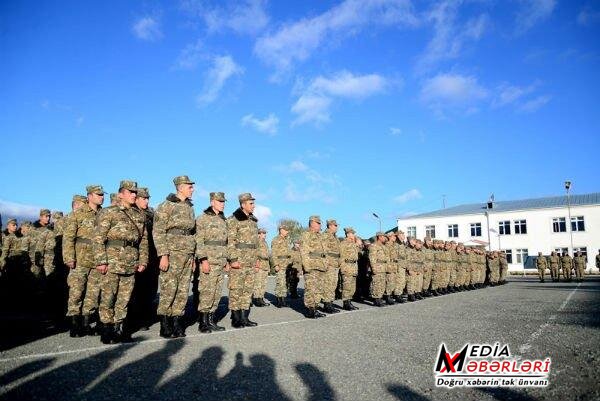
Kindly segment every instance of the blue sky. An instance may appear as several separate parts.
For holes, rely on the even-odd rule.
[[[71,195],[83,192],[86,184],[97,183],[114,192],[120,179],[134,179],[151,190],[151,205],[157,205],[172,189],[172,177],[186,173],[198,183],[194,199],[198,213],[207,205],[208,191],[225,191],[229,199],[226,214],[236,209],[238,193],[250,191],[257,197],[257,214],[272,236],[277,219],[294,218],[305,224],[310,214],[337,219],[341,227],[353,225],[361,236],[369,236],[379,227],[371,212],[381,215],[385,229],[393,226],[397,217],[441,208],[443,194],[448,206],[486,200],[492,192],[500,200],[563,194],[563,180],[572,179],[574,194],[599,191],[600,2],[544,0],[413,1],[405,0],[285,1],[197,1],[133,2],[112,1],[0,2],[0,155],[0,212],[28,214],[40,207],[69,210]]]

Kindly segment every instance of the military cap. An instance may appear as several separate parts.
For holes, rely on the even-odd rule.
[[[32,226],[32,222],[28,221],[24,221],[21,223],[21,227],[30,227]]]
[[[128,180],[123,180],[120,182],[119,189],[119,190],[124,189],[128,190],[132,192],[136,192],[138,191],[137,182]]]
[[[9,225],[9,224],[14,223],[15,225],[17,224],[17,220],[13,218],[12,218],[8,220],[6,224]]]
[[[226,200],[224,192],[211,192],[210,195],[210,200],[216,200],[218,201],[225,202]]]
[[[48,209],[41,209],[39,215],[39,216],[50,215],[51,215],[51,211]]]
[[[243,193],[238,196],[239,202],[243,202],[251,200],[255,200],[251,193]]]
[[[267,232],[266,229],[262,228],[259,228],[258,231],[259,234],[263,233],[264,234],[268,233]]]
[[[326,221],[327,226],[334,225],[338,225],[337,221],[334,219],[330,219]]]
[[[385,236],[387,235],[383,232],[379,231],[376,233],[376,236]]]
[[[344,230],[345,233],[347,234],[351,233],[355,233],[355,230],[351,227],[345,227]]]
[[[427,236],[424,238],[424,241],[430,241],[433,239],[431,237]]]
[[[386,234],[388,237],[395,236],[396,234],[395,232],[391,231]]]
[[[60,218],[64,216],[63,212],[61,211],[56,211],[52,213],[52,217],[56,219],[56,218]]]
[[[92,184],[94,185],[88,185],[86,188],[87,194],[92,194],[92,193],[100,195],[105,194],[105,193],[102,186],[100,185]]]
[[[283,222],[280,222],[278,226],[278,229],[286,229],[284,230],[289,231],[289,229],[288,225]]]
[[[401,230],[398,230],[397,233],[399,234],[403,234],[405,233]]]
[[[147,187],[139,187],[138,189],[137,196],[143,198],[150,198],[150,196],[149,191]]]
[[[312,221],[314,221],[320,224],[321,223],[321,219],[320,216],[316,215],[313,215],[309,217],[309,222]]]
[[[118,197],[116,193],[111,193],[110,196],[110,201],[111,203],[115,201],[116,199],[117,201],[117,197]]]
[[[173,181],[176,186],[182,184],[194,184],[194,182],[186,175],[181,175],[183,176],[178,176],[173,179]]]
[[[72,201],[75,202],[80,202],[84,203],[87,202],[87,198],[86,196],[75,194],[77,195],[73,195]]]

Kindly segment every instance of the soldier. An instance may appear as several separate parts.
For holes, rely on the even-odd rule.
[[[104,212],[97,215],[96,226],[92,239],[92,245],[96,267],[102,275],[100,282],[101,292],[99,310],[100,319],[103,325],[101,340],[104,344],[130,341],[130,334],[128,328],[123,326],[131,294],[133,289],[136,271],[143,272],[148,262],[148,241],[145,217],[138,209],[134,207],[137,189],[137,183],[133,181],[120,181],[119,192],[120,205],[107,207]]]
[[[369,260],[371,268],[372,277],[370,293],[374,306],[380,307],[384,306],[382,299],[385,291],[386,277],[389,261],[389,256],[384,244],[385,244],[387,237],[383,232],[376,232],[376,242],[370,246],[369,253]]]
[[[255,280],[252,301],[253,305],[260,307],[268,306],[269,304],[264,300],[270,268],[270,258],[268,245],[265,239],[267,231],[263,228],[258,229],[259,237],[259,245],[258,249],[259,269],[255,276]]]
[[[561,266],[564,279],[569,282],[572,281],[572,275],[573,261],[571,257],[565,252],[563,252],[561,259]]]
[[[449,282],[450,292],[459,292],[459,277],[458,256],[457,245],[455,241],[451,241],[447,243],[446,249],[449,253]]]
[[[547,263],[546,259],[542,254],[542,252],[538,252],[538,255],[536,259],[536,267],[537,267],[540,280],[540,282],[544,283],[544,277],[545,271],[547,267]]]
[[[340,263],[340,258],[339,241],[337,237],[337,233],[338,225],[336,220],[332,219],[327,221],[327,229],[322,235],[324,240],[326,255],[327,270],[326,277],[322,284],[323,286],[322,296],[325,313],[334,314],[340,311],[333,306],[338,279]]]
[[[581,282],[582,281],[585,274],[586,261],[586,257],[581,254],[582,253],[578,251],[573,259],[574,269],[575,267],[575,273],[577,280],[577,281]]]
[[[318,305],[322,297],[322,283],[325,279],[325,275],[327,271],[327,267],[324,240],[320,231],[321,227],[321,220],[319,216],[314,215],[309,218],[309,229],[301,234],[300,249],[305,284],[304,297],[304,303],[307,309],[306,318],[317,318],[326,316],[317,310]]]
[[[206,208],[196,222],[196,258],[200,261],[199,296],[199,325],[198,330],[203,333],[209,333],[213,331],[222,331],[226,329],[216,324],[214,318],[214,314],[217,310],[222,293],[223,273],[229,270],[227,243],[227,223],[224,213],[226,199],[224,192],[211,192],[209,198],[210,206]]]
[[[194,182],[186,175],[174,177],[173,182],[176,190],[175,194],[171,193],[157,208],[154,216],[153,237],[159,259],[159,280],[160,294],[157,314],[161,316],[160,337],[169,338],[185,337],[185,326],[183,319],[189,291],[190,281],[195,264],[194,258],[196,245],[195,235],[195,218],[193,206],[191,201],[194,190]]]
[[[499,284],[506,284],[506,278],[508,271],[508,263],[506,257],[506,253],[503,251],[499,251]]]
[[[21,251],[27,256],[24,260],[26,270],[30,271],[35,261],[35,241],[34,232],[32,228],[32,223],[29,221],[22,222],[20,227],[21,239]]]
[[[394,295],[397,283],[397,276],[399,259],[395,232],[388,232],[385,244],[385,248],[388,255],[389,262],[387,265],[385,279],[385,287],[384,300],[387,305],[391,305],[395,304]]]
[[[442,241],[437,240],[433,240],[433,263],[431,285],[431,295],[436,296],[442,295],[442,285],[444,273],[442,260],[441,245]]]
[[[2,281],[2,288],[0,288],[0,296],[5,299],[4,303],[15,302],[15,297],[18,305],[23,297],[21,285],[22,283],[22,262],[24,254],[22,250],[21,239],[17,227],[17,219],[9,219],[6,224],[6,228],[3,233],[2,248],[0,255],[0,273]]]
[[[422,290],[423,296],[428,297],[432,295],[430,291],[430,287],[433,274],[434,263],[435,255],[434,257],[433,244],[431,237],[426,237],[424,242],[424,246],[421,251],[423,258],[423,281]]]
[[[553,283],[554,282],[558,282],[559,280],[559,274],[560,258],[556,253],[555,251],[552,251],[550,256],[549,259],[550,270]]]
[[[290,247],[288,235],[289,233],[286,226],[281,223],[278,228],[278,235],[271,241],[272,261],[276,275],[275,295],[277,300],[275,305],[279,308],[287,306],[286,300],[285,299],[287,295],[286,280],[287,272],[291,265],[293,265],[293,257]]]
[[[115,206],[119,205],[119,198],[117,193],[111,193],[110,196],[110,206]]]
[[[413,302],[419,299],[424,299],[419,293],[419,281],[422,280],[422,269],[423,259],[420,250],[420,243],[414,238],[410,237],[408,241],[410,248],[407,249],[407,285],[408,301]]]
[[[103,203],[105,193],[101,185],[90,185],[86,187],[88,202],[74,211],[72,215],[67,219],[64,228],[62,243],[62,257],[69,270],[67,282],[69,288],[66,314],[71,320],[70,337],[80,337],[96,333],[91,329],[92,315],[98,308],[101,274],[96,268],[92,246],[92,240],[94,233],[97,214]]]
[[[397,303],[405,303],[406,285],[407,254],[405,243],[404,244],[405,238],[404,233],[399,229],[396,236],[396,252],[398,260],[397,267],[396,279],[396,283],[394,291],[394,298]]]
[[[341,263],[340,270],[342,277],[342,296],[343,308],[347,311],[359,309],[353,305],[351,301],[356,291],[356,278],[358,271],[358,264],[357,266],[359,250],[355,238],[355,230],[351,227],[346,227],[344,230],[346,238],[340,243],[340,259]]]
[[[153,236],[153,230],[154,210],[149,205],[150,194],[148,188],[144,187],[138,187],[138,189],[135,205],[142,213],[145,217],[146,227],[148,234],[148,263],[146,269],[142,272],[135,272],[135,283],[130,308],[132,317],[135,318],[135,324],[141,331],[147,331],[156,318],[156,304],[155,304],[158,287],[159,267],[159,262]]]
[[[252,293],[254,288],[254,278],[261,265],[258,256],[259,239],[258,234],[257,219],[253,214],[255,207],[255,198],[249,193],[243,193],[238,196],[240,207],[227,219],[228,231],[228,246],[231,270],[229,280],[229,307],[231,311],[232,327],[239,328],[257,326],[256,322],[249,320]]]
[[[39,269],[38,270],[41,276],[45,276],[47,280],[51,278],[55,268],[55,259],[54,249],[56,244],[55,241],[55,237],[50,224],[51,214],[50,209],[41,209],[39,220],[34,223],[34,227],[36,231],[36,239],[37,237],[35,256],[35,262]]]
[[[300,251],[300,240],[295,240],[291,251],[292,257],[292,264],[287,267],[286,274],[286,285],[290,295],[290,299],[298,299],[299,297],[297,289],[299,281],[299,277],[302,273],[302,261]]]

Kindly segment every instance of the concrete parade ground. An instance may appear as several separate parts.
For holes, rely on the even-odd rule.
[[[416,302],[378,308],[365,303],[357,304],[360,309],[311,320],[303,317],[302,299],[293,300],[291,308],[278,309],[273,306],[252,309],[251,318],[260,324],[255,328],[231,329],[229,314],[220,321],[228,329],[222,333],[200,334],[195,323],[187,328],[187,338],[167,340],[159,337],[157,323],[148,331],[134,333],[132,344],[102,345],[98,337],[70,338],[66,331],[31,337],[3,345],[0,354],[0,399],[27,400],[305,400],[599,400],[600,394],[600,278],[591,277],[582,282],[541,283],[533,277],[513,278],[505,285],[429,298]],[[523,359],[552,359],[549,385],[544,388],[435,388],[434,367],[442,341],[451,353],[457,353],[465,343],[508,344],[512,357]],[[270,277],[267,292],[273,293],[274,281]],[[222,317],[226,306],[224,297],[220,310]]]

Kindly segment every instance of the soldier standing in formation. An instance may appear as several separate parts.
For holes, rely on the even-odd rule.
[[[325,247],[326,261],[327,266],[326,277],[322,284],[322,298],[325,312],[330,314],[339,313],[338,309],[334,308],[333,303],[335,296],[335,291],[337,286],[340,263],[340,248],[339,241],[337,237],[337,233],[338,225],[336,220],[332,219],[327,221],[327,227],[326,231],[322,233]]]
[[[573,261],[571,257],[565,252],[563,252],[561,259],[561,267],[564,279],[569,282],[572,280],[572,275]]]
[[[195,268],[195,255],[196,241],[194,237],[195,231],[195,218],[193,206],[191,201],[194,190],[194,182],[186,176],[179,176],[172,179],[176,189],[176,194],[169,194],[165,201],[158,206],[154,215],[153,236],[159,260],[160,277],[159,275],[160,296],[157,314],[161,316],[161,322],[160,335],[165,338],[174,337],[185,337],[185,325],[183,320],[193,268]]]
[[[558,282],[559,280],[559,274],[560,258],[556,253],[555,251],[552,251],[550,257],[548,258],[549,260],[550,269],[551,277],[553,282]]]
[[[300,251],[300,240],[295,240],[293,244],[292,251],[292,264],[287,267],[286,274],[286,285],[291,299],[298,299],[299,297],[298,291],[297,289],[299,281],[299,277],[302,273],[302,261]]]
[[[344,228],[345,238],[340,244],[340,261],[341,263],[340,270],[342,277],[342,297],[341,295],[344,310],[353,310],[357,309],[352,303],[351,301],[356,291],[356,278],[358,271],[358,255],[359,251],[355,237],[355,230],[351,227]]]
[[[275,292],[276,300],[275,305],[279,308],[287,306],[286,300],[287,294],[286,278],[288,275],[288,270],[293,264],[293,256],[288,237],[289,232],[285,225],[280,224],[278,228],[278,235],[271,241],[272,261],[276,276]]]
[[[322,297],[322,283],[326,278],[327,267],[325,246],[321,231],[321,220],[319,216],[314,215],[309,218],[309,229],[301,234],[300,249],[305,284],[304,297],[304,303],[307,309],[306,317],[310,318],[317,318],[326,316],[317,309]]]
[[[547,262],[546,258],[542,255],[542,252],[539,252],[537,257],[536,260],[536,267],[537,267],[540,280],[543,284],[544,280],[545,282],[544,277],[545,271],[547,267]]]
[[[265,301],[266,288],[271,265],[270,262],[269,249],[266,240],[266,235],[267,231],[263,228],[258,229],[259,237],[258,255],[259,261],[259,269],[255,276],[255,281],[252,302],[254,306],[263,307],[271,305]]]
[[[575,269],[575,273],[577,280],[577,281],[581,282],[582,281],[585,274],[586,261],[586,257],[581,254],[581,252],[577,251],[575,256],[573,259],[573,264]]]
[[[386,273],[388,269],[389,259],[389,255],[385,247],[386,237],[385,233],[381,232],[376,232],[376,242],[369,247],[369,260],[371,268],[372,276],[370,295],[373,300],[373,304],[379,307],[383,306],[382,298],[385,292],[386,280]]]

